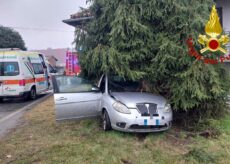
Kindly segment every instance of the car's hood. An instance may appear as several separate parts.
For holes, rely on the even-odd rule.
[[[111,95],[112,96],[117,100],[123,103],[129,108],[136,108],[136,104],[139,103],[154,103],[158,105],[158,107],[164,107],[164,106],[166,103],[166,99],[163,97],[159,95],[155,94],[148,93],[142,92],[112,92]]]

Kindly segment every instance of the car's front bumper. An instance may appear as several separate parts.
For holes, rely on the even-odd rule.
[[[141,133],[156,132],[168,130],[171,126],[172,118],[172,112],[166,113],[159,113],[159,116],[152,116],[154,117],[146,116],[141,116],[141,114],[135,109],[130,110],[132,111],[131,114],[124,114],[117,112],[118,111],[113,112],[112,116],[110,116],[112,128],[116,130],[127,132],[136,132]]]

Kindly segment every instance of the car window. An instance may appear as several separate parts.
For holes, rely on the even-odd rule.
[[[19,67],[18,62],[0,62],[0,76],[15,76],[19,75]]]
[[[33,63],[31,64],[33,68],[35,74],[44,74],[43,66],[39,63]]]
[[[60,93],[72,93],[87,92],[91,92],[93,87],[96,87],[89,82],[89,81],[79,77],[73,76],[56,76],[56,86],[59,94]]]

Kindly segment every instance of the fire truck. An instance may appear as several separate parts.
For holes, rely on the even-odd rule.
[[[80,65],[79,62],[78,54],[75,52],[67,51],[66,54],[66,75],[69,76],[79,75],[81,71]]]

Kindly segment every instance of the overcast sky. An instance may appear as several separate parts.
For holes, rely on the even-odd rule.
[[[59,48],[71,48],[74,37],[74,29],[73,27],[63,23],[62,20],[67,19],[71,16],[70,15],[79,11],[79,7],[86,7],[86,0],[0,0],[0,25],[12,27],[21,34],[25,42],[26,46],[29,50],[36,49]]]

